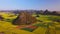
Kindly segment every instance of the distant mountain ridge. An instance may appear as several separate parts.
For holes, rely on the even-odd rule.
[[[60,11],[54,11],[44,10],[46,11],[42,10],[0,10],[0,12],[9,12],[16,13],[16,14],[22,11],[27,11],[31,13],[46,13],[44,14],[49,13],[53,13],[51,12],[55,13],[54,12],[58,14],[60,14]]]

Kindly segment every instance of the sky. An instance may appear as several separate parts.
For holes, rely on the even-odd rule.
[[[53,10],[60,11],[60,0],[0,0],[0,10],[18,10],[16,9],[21,10],[33,10],[31,9],[36,10],[44,10],[48,9],[49,10]]]

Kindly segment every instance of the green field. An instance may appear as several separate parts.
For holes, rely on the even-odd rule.
[[[13,25],[12,22],[18,15],[16,15],[12,13],[3,13],[5,12],[1,13],[1,16],[5,19],[1,20],[0,21],[0,33],[3,32],[5,34],[59,34],[60,32],[60,22],[57,21],[60,20],[60,16],[50,15],[43,15],[39,14],[39,17],[38,17],[35,16],[37,16],[36,14],[31,15],[35,17],[36,17],[36,18],[37,20],[37,22],[31,25],[33,26],[37,26],[37,28],[32,31],[32,29],[27,28],[23,28],[21,29],[17,28],[17,25]]]

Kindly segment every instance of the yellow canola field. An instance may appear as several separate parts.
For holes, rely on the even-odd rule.
[[[34,33],[39,34],[45,34],[46,30],[46,28],[40,27],[38,27],[34,32],[33,30]]]
[[[24,30],[19,30],[21,29],[15,28],[17,27],[11,24],[12,23],[0,21],[0,32],[4,32],[6,34],[35,34],[33,32],[29,32]]]

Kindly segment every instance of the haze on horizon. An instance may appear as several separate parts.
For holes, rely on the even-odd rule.
[[[46,9],[50,10],[54,11],[52,10],[60,11],[60,0],[0,0],[0,10],[18,10],[16,9],[21,10],[27,10],[31,9],[36,10],[46,10]]]

